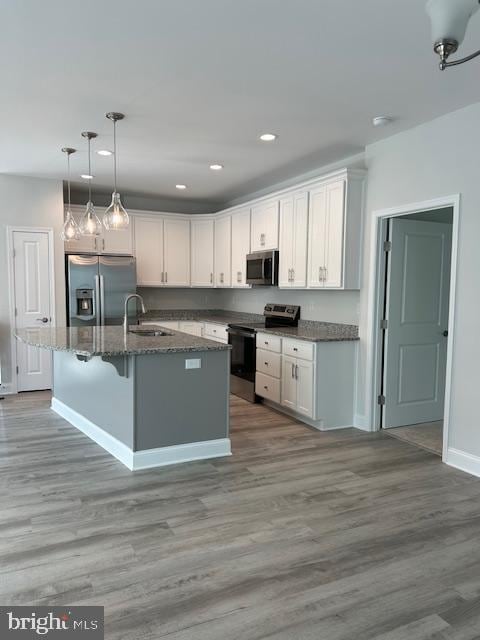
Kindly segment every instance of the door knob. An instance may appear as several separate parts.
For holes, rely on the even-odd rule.
[[[448,337],[448,330],[444,330],[442,335],[445,337]]]
[[[46,317],[42,317],[44,318],[37,318],[36,320],[37,322],[48,323],[49,319]]]

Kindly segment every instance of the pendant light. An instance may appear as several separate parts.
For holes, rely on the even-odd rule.
[[[87,236],[99,236],[102,230],[100,221],[95,212],[94,206],[92,202],[91,186],[93,177],[91,171],[91,140],[97,137],[96,133],[88,131],[84,131],[81,135],[88,140],[88,182],[89,186],[88,193],[88,200],[85,211],[80,222],[80,234]]]
[[[62,239],[65,241],[77,240],[80,236],[80,230],[71,212],[71,199],[70,176],[70,155],[76,152],[75,148],[64,147],[61,151],[67,155],[68,177],[67,187],[68,189],[68,206],[61,234]]]
[[[116,122],[124,118],[124,114],[116,112],[109,112],[105,116],[113,122],[114,130],[114,190],[112,194],[112,201],[105,213],[103,217],[103,224],[107,230],[121,230],[127,228],[129,225],[129,216],[127,212],[124,208],[121,202],[120,195],[117,191],[117,161],[116,138]]]

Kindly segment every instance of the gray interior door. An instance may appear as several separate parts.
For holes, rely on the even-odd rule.
[[[115,256],[99,256],[100,293],[102,314],[101,319],[101,323],[106,325],[121,324],[123,319],[125,298],[128,294],[136,292],[136,277],[135,258],[131,257]],[[135,306],[132,301],[131,305],[132,311],[131,316],[135,317]]]
[[[385,400],[382,426],[386,428],[442,420],[444,411],[444,403],[448,318],[452,226],[448,224],[394,218],[390,223],[389,238],[392,244],[389,259],[387,278],[386,316],[388,323],[385,339],[383,385]]]

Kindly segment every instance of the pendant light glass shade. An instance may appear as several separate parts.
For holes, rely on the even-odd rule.
[[[92,181],[90,178],[88,182],[89,186],[88,192],[89,190],[88,200],[85,211],[80,222],[80,231],[83,236],[99,236],[102,231],[101,223],[95,212],[94,206],[92,200],[91,187]],[[88,138],[88,174],[86,175],[92,176],[91,169],[91,139],[97,137],[97,133],[86,131],[82,133],[82,137]]]
[[[95,212],[94,205],[90,199],[87,203],[86,208],[81,220],[80,225],[80,231],[82,235],[91,236],[98,236],[102,233],[102,228],[101,223]]]
[[[105,212],[103,218],[103,224],[107,230],[120,230],[128,228],[130,222],[128,213],[122,205],[120,195],[117,191],[117,159],[116,136],[116,122],[124,118],[123,114],[116,112],[109,112],[105,116],[113,122],[114,130],[114,190],[112,194],[112,200],[110,205]]]
[[[447,39],[456,41],[458,47],[461,44],[464,38],[469,19],[479,8],[479,0],[429,0],[426,6],[426,10],[431,20],[432,36],[432,40],[434,44],[439,41]]]
[[[67,180],[68,198],[68,205],[66,213],[64,217],[64,222],[61,234],[62,239],[65,241],[70,241],[79,239],[80,235],[80,231],[77,223],[71,211],[71,200],[70,177],[70,155],[76,152],[76,149],[65,147],[61,149],[63,153],[67,154],[67,158],[68,176]]]
[[[71,209],[67,209],[61,234],[62,239],[65,241],[77,240],[80,236],[80,231],[78,225],[75,220],[70,210]]]
[[[103,221],[104,225],[107,230],[119,230],[128,228],[129,224],[129,216],[121,202],[120,194],[115,191],[112,194],[112,200],[110,205],[104,215]]]

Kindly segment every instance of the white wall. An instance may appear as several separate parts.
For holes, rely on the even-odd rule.
[[[56,319],[58,325],[65,325],[65,289],[63,245],[60,235],[63,222],[63,199],[62,182],[16,176],[0,175],[0,272],[2,276],[2,289],[0,295],[0,353],[4,391],[9,392],[12,379],[10,341],[12,333],[9,315],[9,302],[7,258],[7,225],[54,228],[55,275]]]
[[[371,424],[371,380],[365,380],[367,354],[372,347],[367,340],[367,311],[373,297],[368,285],[372,212],[381,209],[418,202],[459,193],[461,197],[455,332],[449,336],[454,342],[453,371],[449,447],[480,457],[480,429],[478,425],[480,378],[480,287],[479,283],[480,269],[480,164],[479,160],[480,138],[480,104],[475,104],[367,147],[366,158],[368,169],[367,215],[365,234],[363,283],[360,299],[360,333],[361,337],[356,411],[360,422],[367,427]]]

